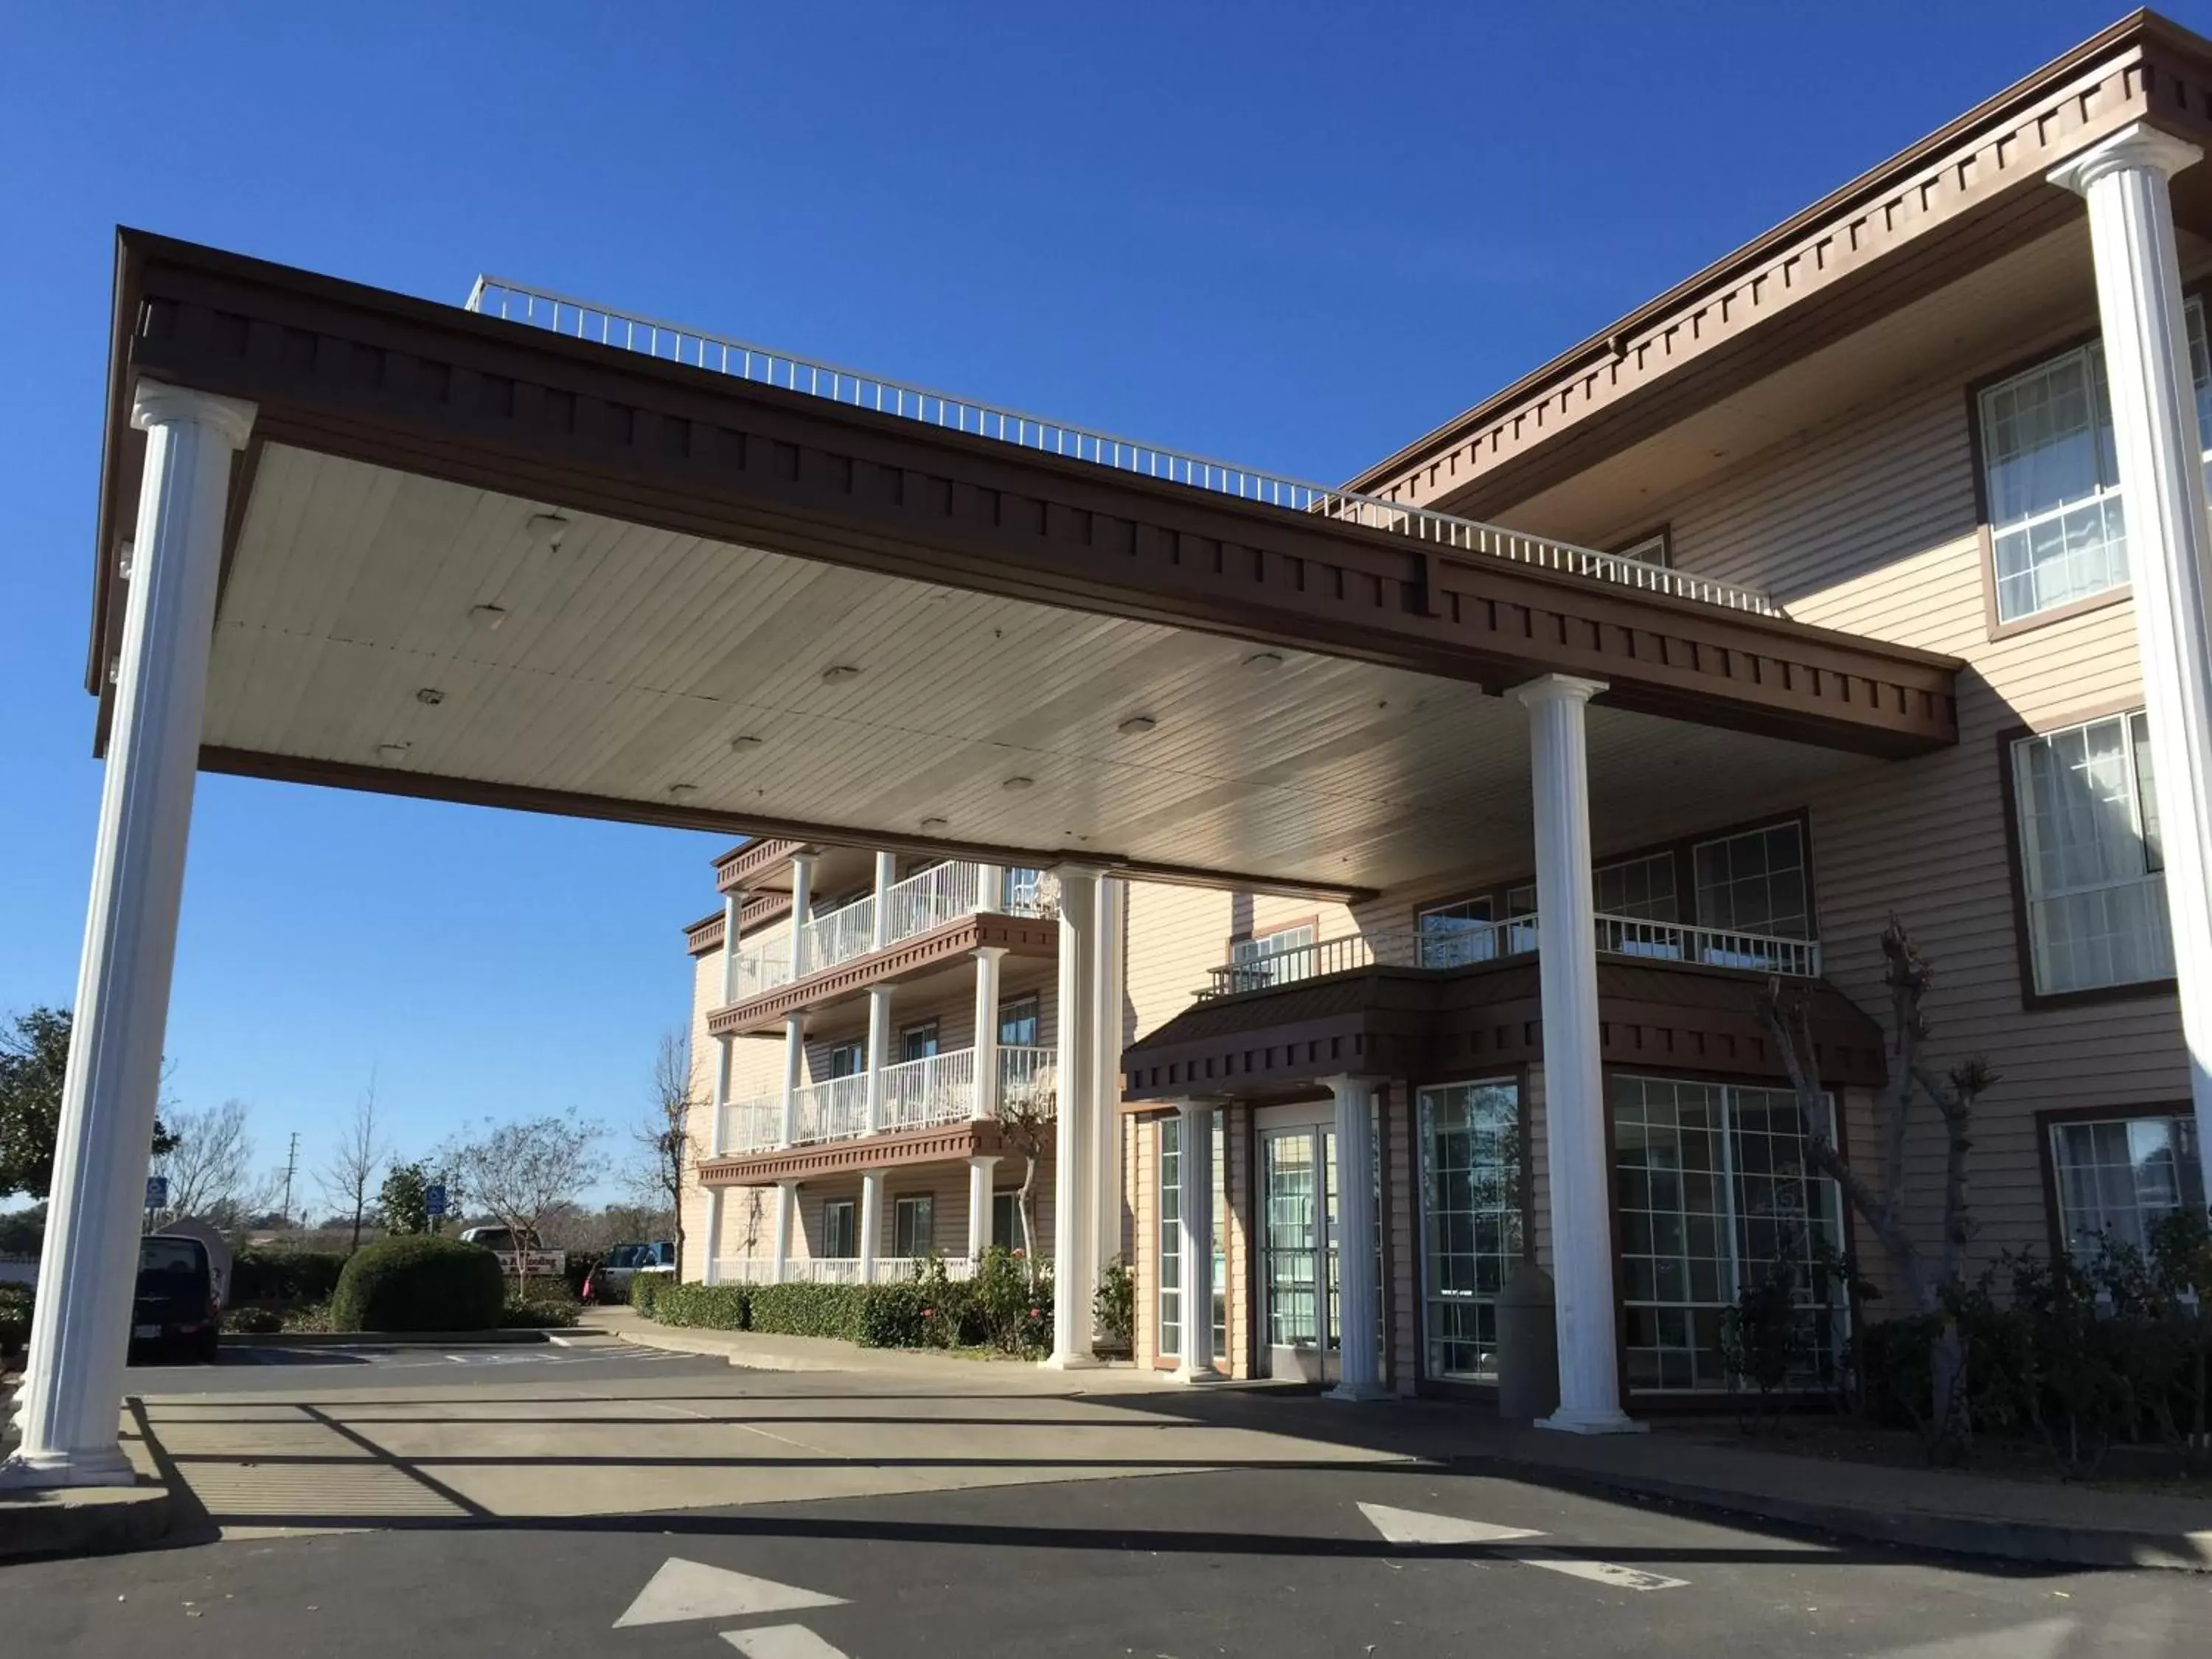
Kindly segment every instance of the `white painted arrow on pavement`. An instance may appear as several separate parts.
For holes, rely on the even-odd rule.
[[[696,1620],[750,1616],[805,1608],[845,1605],[843,1599],[739,1572],[672,1557],[660,1568],[614,1625],[617,1628]],[[789,1650],[793,1659],[802,1659],[805,1650]]]
[[[721,1638],[750,1659],[850,1659],[842,1650],[833,1646],[807,1627],[794,1624],[723,1632]]]
[[[1492,1547],[1544,1535],[1541,1532],[1363,1503],[1357,1506],[1388,1542],[1427,1546],[1476,1545],[1492,1548],[1498,1556],[1570,1576],[1630,1589],[1650,1590],[1686,1587],[1688,1581],[1612,1564],[1561,1556],[1553,1551],[1527,1547]]]

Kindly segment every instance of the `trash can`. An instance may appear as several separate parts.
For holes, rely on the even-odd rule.
[[[1559,1405],[1559,1387],[1554,1285],[1549,1275],[1534,1262],[1523,1262],[1508,1276],[1496,1305],[1498,1346],[1498,1416],[1508,1420],[1532,1420],[1550,1415]]]

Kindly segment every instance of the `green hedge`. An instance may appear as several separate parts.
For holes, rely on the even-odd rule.
[[[971,1280],[949,1280],[939,1264],[930,1264],[911,1281],[868,1285],[797,1283],[756,1285],[658,1283],[649,1296],[635,1297],[641,1315],[669,1326],[828,1338],[872,1347],[987,1347],[1010,1353],[1036,1353],[1048,1347],[1053,1320],[1049,1283],[1032,1284],[1023,1264],[1000,1249],[988,1253]],[[653,1282],[641,1274],[633,1291]]]
[[[0,1285],[0,1351],[12,1352],[27,1344],[33,1309],[33,1286],[10,1283]]]
[[[331,1324],[337,1331],[392,1332],[489,1330],[501,1325],[507,1298],[504,1276],[497,1256],[489,1249],[444,1237],[412,1236],[386,1239],[367,1246],[352,1256],[341,1273],[331,1303]]]
[[[657,1296],[673,1286],[669,1275],[639,1275],[634,1276],[629,1289],[629,1304],[642,1318],[653,1318]]]
[[[331,1297],[349,1257],[343,1252],[249,1248],[235,1253],[228,1285],[228,1302],[234,1306],[246,1304],[295,1304],[324,1302]]]

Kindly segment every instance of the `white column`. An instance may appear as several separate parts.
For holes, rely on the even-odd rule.
[[[881,1239],[885,1172],[878,1169],[864,1171],[859,1229],[860,1273],[862,1283],[874,1281],[877,1259],[881,1253]]]
[[[812,853],[794,854],[790,860],[793,872],[793,903],[791,914],[791,958],[793,978],[804,977],[807,970],[805,930],[811,912],[812,897],[812,872],[818,855]]]
[[[1094,1172],[1092,1198],[1097,1270],[1122,1253],[1121,1123],[1120,1114],[1124,954],[1123,883],[1103,876],[1098,880],[1095,951],[1095,1007],[1092,1044]]]
[[[1096,932],[1097,872],[1085,866],[1062,866],[1056,871],[1060,889],[1056,1080],[1054,1352],[1045,1364],[1066,1370],[1096,1364],[1093,1299],[1097,1285],[1093,1105],[1095,1082],[1091,1057],[1095,1016]]]
[[[254,406],[142,380],[134,398],[133,425],[148,434],[125,607],[86,928],[62,1097],[47,1225],[18,1420],[22,1441],[0,1472],[0,1485],[20,1486],[128,1483],[135,1477],[118,1445],[118,1421],[216,607],[230,465],[252,427]]]
[[[880,985],[870,988],[866,1048],[866,1123],[871,1133],[881,1131],[886,1121],[884,1070],[890,1062],[892,986]]]
[[[1585,705],[1603,683],[1552,674],[1515,688],[1530,716],[1546,1125],[1561,1390],[1560,1408],[1540,1426],[1580,1432],[1623,1431],[1638,1428],[1620,1409],[1606,1141],[1606,1112],[1601,1062],[1585,727]]]
[[[896,860],[895,853],[878,851],[875,855],[872,949],[881,951],[891,941],[891,920],[889,914],[889,890],[896,882]]]
[[[1004,890],[1004,867],[994,865],[978,865],[976,908],[980,911],[996,912],[1000,910],[1005,902]]]
[[[795,1012],[786,1017],[786,1044],[780,1146],[789,1146],[794,1143],[798,1132],[798,1094],[805,1068],[804,1015]]]
[[[974,1040],[975,1078],[972,1117],[977,1121],[994,1120],[997,1115],[1000,1094],[999,1043],[1001,959],[1006,953],[1006,946],[980,946],[973,953],[976,963],[974,999],[975,1036]]]
[[[797,1179],[783,1179],[777,1182],[773,1224],[772,1261],[773,1283],[784,1283],[788,1279],[793,1237],[798,1211],[798,1193],[800,1183]]]
[[[968,1253],[970,1260],[979,1260],[990,1245],[994,1170],[999,1159],[996,1156],[977,1155],[968,1158],[969,1184]]]
[[[2139,122],[2103,141],[2050,175],[2087,198],[2118,474],[2126,514],[2127,552],[2163,847],[2166,890],[2199,1147],[2212,1148],[2212,537],[2167,178],[2201,158],[2198,147]]]
[[[704,1261],[702,1279],[709,1285],[720,1282],[719,1262],[720,1255],[726,1189],[720,1186],[708,1186],[704,1189],[707,1208],[704,1239]]]
[[[726,1150],[726,1117],[733,1070],[733,1035],[716,1036],[717,1050],[711,1121],[709,1130],[709,1156],[720,1158]],[[725,895],[720,1006],[726,1006],[737,1000],[737,965],[741,932],[740,914],[747,896],[741,888]]]
[[[1184,1382],[1218,1381],[1222,1374],[1214,1370],[1212,1344],[1213,1178],[1212,1164],[1214,1106],[1208,1102],[1179,1103],[1178,1174],[1178,1267],[1181,1353],[1176,1379]]]
[[[1379,1321],[1376,1191],[1376,1170],[1373,1118],[1378,1084],[1372,1079],[1346,1076],[1325,1079],[1334,1098],[1338,1229],[1340,1384],[1328,1396],[1342,1401],[1383,1398],[1377,1335]]]

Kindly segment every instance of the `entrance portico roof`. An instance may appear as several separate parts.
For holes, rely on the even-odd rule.
[[[1533,561],[1487,542],[1458,544],[1141,476],[132,231],[122,234],[89,683],[103,708],[143,440],[128,424],[138,376],[252,401],[259,411],[234,487],[201,761],[209,769],[526,808],[1038,865],[1071,858],[1132,873],[1342,894],[1413,880],[1528,844],[1525,716],[1495,694],[1546,672],[1605,680],[1589,721],[1595,814],[1641,836],[1784,798],[1842,769],[1954,740],[1950,659]]]

